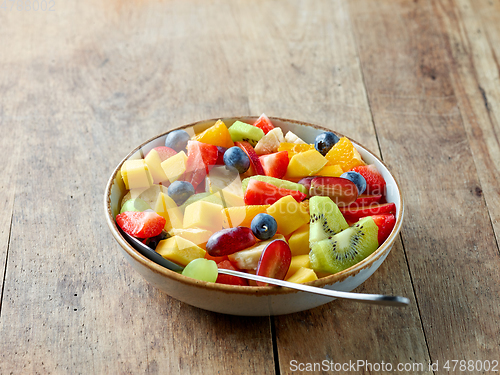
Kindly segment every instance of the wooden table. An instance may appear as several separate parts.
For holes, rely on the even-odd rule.
[[[342,373],[387,373],[389,363],[394,373],[447,373],[446,360],[451,373],[498,373],[500,356],[500,4],[498,0],[382,1],[201,1],[134,0],[97,1],[27,0],[17,2],[3,1],[0,10],[0,144],[3,155],[0,184],[0,373],[109,374],[127,373],[196,374],[247,374],[332,373],[342,364]],[[356,291],[404,295],[410,298],[411,306],[401,309],[337,301],[306,312],[285,316],[254,318],[234,317],[207,312],[176,301],[148,284],[125,262],[104,221],[102,202],[105,184],[113,168],[134,146],[168,129],[197,120],[228,116],[262,114],[316,123],[344,133],[380,155],[400,181],[407,207],[401,235],[384,265]],[[473,367],[460,372],[460,361],[473,361]],[[367,361],[357,372],[345,364]]]

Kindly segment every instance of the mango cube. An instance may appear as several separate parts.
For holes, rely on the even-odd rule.
[[[162,182],[167,181],[168,178],[165,173],[161,166],[162,161],[159,155],[157,150],[153,149],[145,156],[144,160],[147,165],[149,169],[155,184]]]
[[[223,215],[221,211],[223,207],[220,205],[200,200],[187,206],[184,213],[184,219],[183,224],[184,228],[201,228],[213,231],[214,232],[222,229]]]
[[[288,241],[289,246],[293,256],[304,255],[308,255],[310,250],[309,247],[309,232],[310,226],[308,222],[302,226],[292,233]]]
[[[260,213],[266,213],[270,205],[252,205],[248,206],[238,206],[225,208],[222,210],[223,218],[223,228],[230,228],[240,226],[250,227],[251,222],[256,215]]]
[[[121,172],[124,183],[127,190],[134,189],[140,189],[144,190],[150,187],[153,183],[153,179],[149,170],[148,166],[143,159],[139,159],[135,160],[128,160],[124,162],[121,168]]]
[[[187,156],[184,152],[185,151],[181,151],[177,153],[177,154],[162,162],[161,163],[161,167],[170,182],[171,183],[175,181],[184,174],[186,170]]]
[[[285,177],[286,178],[297,178],[302,177],[311,176],[315,174],[320,170],[327,164],[328,160],[320,153],[314,149],[296,154],[290,160]]]
[[[183,228],[183,216],[180,210],[176,204],[173,199],[163,192],[159,192],[156,202],[153,209],[158,214],[166,219],[165,230],[168,232],[175,228],[179,229]]]
[[[304,254],[306,255],[302,255],[292,256],[290,266],[286,275],[285,280],[294,274],[302,267],[306,267],[311,268],[310,263],[309,254]]]
[[[198,228],[180,229],[174,228],[168,233],[174,236],[178,236],[190,241],[204,249],[205,249],[206,244],[213,233],[209,230]]]
[[[316,280],[318,279],[318,277],[312,268],[301,267],[297,272],[287,279],[285,280],[287,281],[297,283],[303,283]]]
[[[227,127],[222,120],[218,120],[214,125],[207,129],[202,133],[196,136],[194,139],[200,142],[206,143],[227,148],[233,147],[234,145]]]
[[[268,214],[274,217],[277,222],[278,228],[278,232],[286,236],[290,234],[306,223],[310,221],[309,213],[305,207],[297,202],[292,196],[289,195],[281,198],[272,205],[266,210]]]
[[[169,260],[182,266],[186,266],[189,262],[195,259],[205,257],[206,251],[192,242],[183,238],[179,236],[174,236],[164,240],[160,241],[156,249],[157,252],[163,257]]]
[[[340,165],[336,164],[337,165],[327,165],[317,172],[318,177],[319,176],[332,177],[340,177],[344,172]]]

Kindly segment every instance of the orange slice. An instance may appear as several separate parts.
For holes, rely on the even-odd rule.
[[[342,137],[330,150],[325,157],[327,158],[328,162],[326,166],[336,165],[340,165],[343,171],[348,171],[357,166],[365,165],[364,161],[359,153],[348,138]]]

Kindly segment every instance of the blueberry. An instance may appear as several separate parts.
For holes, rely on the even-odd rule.
[[[315,146],[316,150],[320,152],[324,157],[332,147],[339,141],[339,137],[333,133],[331,132],[324,132],[320,134],[315,138]]]
[[[340,177],[345,178],[353,182],[356,186],[358,190],[358,195],[361,195],[366,189],[366,181],[364,177],[359,173],[354,171],[350,171],[342,174]]]
[[[227,167],[234,168],[241,174],[246,172],[250,166],[250,160],[246,153],[243,150],[236,146],[230,148],[224,153],[223,160]]]
[[[271,215],[263,213],[260,213],[254,217],[251,223],[251,229],[253,233],[258,239],[263,240],[267,240],[271,238],[276,234],[277,228],[277,223],[275,219]]]
[[[195,193],[195,189],[191,183],[184,181],[174,181],[168,188],[167,193],[168,191],[168,196],[172,198],[178,206],[183,204],[189,197]]]
[[[165,141],[165,146],[173,149],[178,152],[186,148],[187,143],[190,138],[189,134],[186,131],[178,129],[180,130],[175,130],[169,133],[166,138]]]
[[[152,249],[155,250],[160,241],[161,241],[170,237],[167,232],[163,231],[160,234],[154,237],[149,237],[151,238],[146,239],[145,244]]]

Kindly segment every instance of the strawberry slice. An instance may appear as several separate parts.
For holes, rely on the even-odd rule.
[[[116,216],[116,221],[122,230],[131,236],[143,239],[160,235],[166,223],[166,219],[154,212],[140,212],[136,211],[132,212],[127,211]]]
[[[263,155],[259,157],[261,164],[262,165],[266,176],[269,176],[281,179],[285,174],[289,163],[288,152],[286,151],[278,152],[266,155]]]
[[[284,240],[274,240],[267,245],[264,249],[259,260],[256,275],[263,276],[283,280],[287,273],[290,266],[292,255],[289,245]],[[257,286],[267,286],[267,283],[257,281]]]
[[[251,179],[248,184],[245,194],[244,199],[246,205],[260,205],[273,204],[281,198],[290,195],[298,202],[300,202],[306,198],[306,194],[299,191],[280,188],[270,183]]]
[[[240,277],[229,275],[222,274],[218,274],[216,281],[216,283],[226,284],[231,285],[247,286],[249,285],[247,280]],[[232,263],[228,260],[223,260],[216,265],[220,269],[227,269],[231,270],[240,271],[240,270],[234,267]]]
[[[253,125],[263,130],[264,134],[267,134],[270,130],[274,129],[274,127],[269,118],[264,114],[262,114]]]
[[[382,195],[380,194],[371,195],[365,194],[361,194],[363,195],[359,195],[355,202],[348,206],[351,207],[359,207],[369,205],[373,203],[377,203],[381,201]]]
[[[381,173],[379,172],[374,164],[369,165],[359,166],[352,168],[352,171],[355,171],[359,173],[365,178],[367,186],[365,192],[368,194],[378,194],[385,195],[385,189],[386,183]]]
[[[339,207],[341,212],[344,216],[347,221],[351,222],[355,222],[364,217],[369,216],[387,214],[396,212],[396,207],[394,203],[386,203],[382,204],[378,203],[374,203],[366,206],[356,207],[349,207],[345,208],[343,207]]]
[[[218,150],[216,146],[198,141],[188,141],[187,147],[188,157],[186,164],[186,169],[183,180],[191,183],[195,189],[202,182],[209,171],[216,163],[218,158]]]
[[[388,238],[394,227],[396,222],[396,217],[392,214],[385,214],[383,215],[373,215],[372,217],[378,227],[378,241],[380,245]]]
[[[265,172],[262,166],[259,158],[251,144],[245,141],[239,142],[234,142],[235,146],[240,147],[248,156],[250,160],[250,167],[248,171],[243,174],[247,177],[254,175],[265,175]]]

